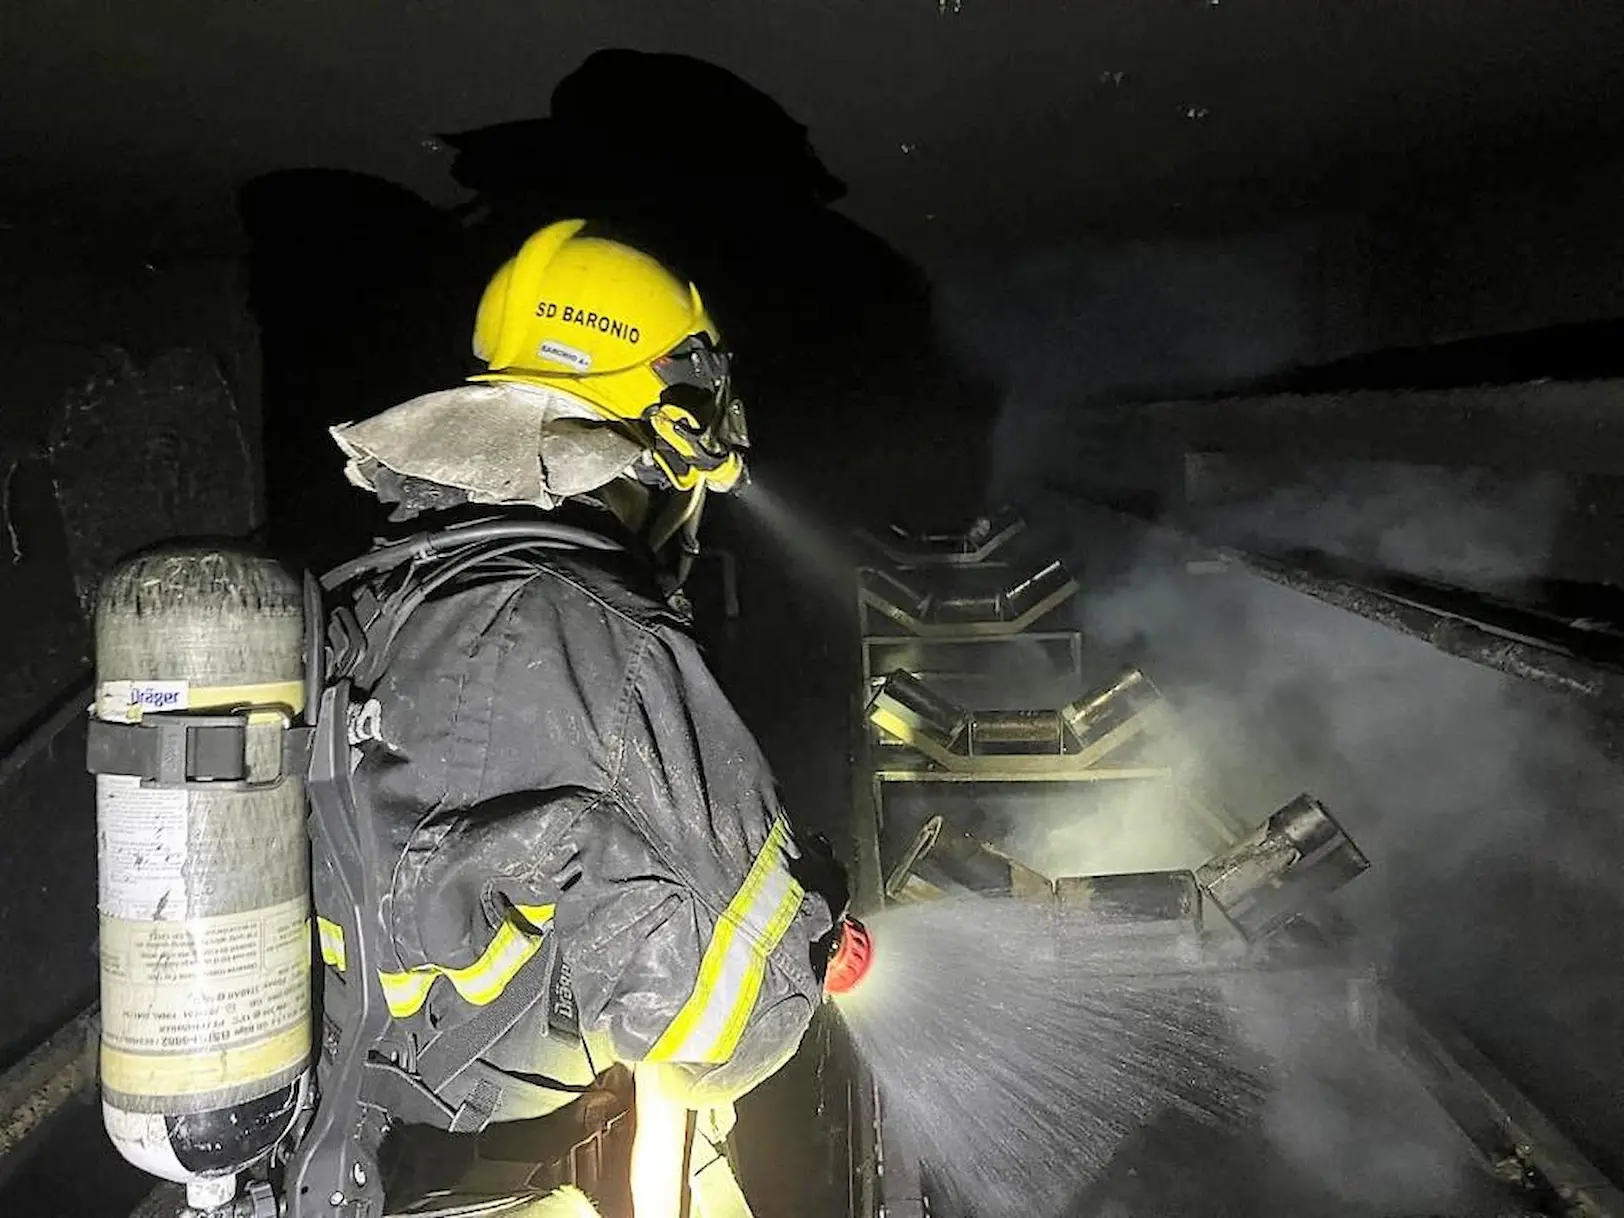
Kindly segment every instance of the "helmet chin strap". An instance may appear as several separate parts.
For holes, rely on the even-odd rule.
[[[645,536],[645,529],[653,507],[653,492],[650,487],[631,478],[623,476],[611,480],[591,494],[617,518],[628,531],[639,537]]]
[[[649,533],[650,544],[658,556],[665,557],[669,547],[675,550],[674,556],[666,565],[662,574],[669,595],[680,591],[688,579],[700,550],[698,536],[706,492],[705,484],[701,483],[684,494],[672,497],[655,519]]]
[[[662,562],[662,581],[670,592],[676,592],[685,583],[699,552],[698,534],[707,490],[703,483],[683,492],[661,492],[629,478],[618,478],[597,491],[598,499],[631,531],[641,537]]]
[[[649,523],[647,537],[651,547],[658,553],[675,540],[685,554],[694,554],[698,551],[697,533],[703,509],[706,492],[705,485],[701,482],[688,491],[673,495],[656,511]]]

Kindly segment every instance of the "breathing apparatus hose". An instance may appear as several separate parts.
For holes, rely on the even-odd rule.
[[[563,549],[587,549],[605,552],[616,552],[624,549],[621,543],[587,528],[550,521],[519,520],[492,520],[456,526],[440,530],[420,532],[397,542],[389,543],[331,569],[321,578],[322,588],[331,591],[359,577],[391,569],[405,562],[429,560],[469,546],[496,541],[511,541],[530,546]]]

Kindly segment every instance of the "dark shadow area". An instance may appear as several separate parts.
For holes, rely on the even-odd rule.
[[[472,369],[467,344],[484,281],[539,227],[561,218],[590,217],[597,231],[645,249],[696,282],[734,351],[758,449],[769,463],[793,461],[826,486],[839,461],[840,494],[864,498],[888,494],[886,429],[906,408],[927,403],[938,424],[925,426],[953,463],[932,469],[939,482],[979,489],[975,435],[991,423],[990,396],[959,383],[936,351],[928,284],[921,271],[879,239],[829,207],[845,189],[820,163],[804,129],[767,96],[719,67],[686,56],[611,50],[594,54],[556,88],[550,115],[441,137],[456,152],[449,171],[474,197],[458,209],[438,210],[404,188],[364,175],[324,169],[290,170],[257,178],[241,191],[240,207],[250,242],[253,309],[264,333],[268,486],[272,531],[284,553],[318,563],[364,544],[370,523],[362,496],[343,486],[327,427],[454,383]],[[669,109],[679,97],[684,121],[660,138],[651,138],[646,116]]]
[[[482,265],[499,265],[540,222],[568,216],[589,216],[675,267],[698,284],[721,328],[753,376],[831,389],[862,383],[881,365],[932,348],[929,289],[923,274],[879,239],[830,208],[847,189],[819,161],[806,129],[762,92],[720,67],[682,55],[606,49],[591,56],[554,90],[550,116],[441,137],[456,152],[451,174],[477,197],[467,209],[471,252]],[[674,108],[681,119],[656,136],[648,117]]]
[[[0,375],[7,389],[0,417],[0,669],[7,677],[0,699],[0,811],[9,843],[0,853],[0,974],[7,995],[0,1009],[0,1069],[8,1069],[98,999],[97,824],[93,778],[85,770],[85,709],[90,701],[94,588],[110,565],[131,550],[185,533],[249,536],[260,522],[258,351],[242,297],[240,269],[231,258],[171,251],[166,257],[120,232],[88,230],[56,217],[39,217],[0,226]],[[120,1158],[103,1132],[100,1103],[90,1096],[53,1114],[29,1149],[0,1156],[0,1213],[125,1214],[152,1180]],[[9,1152],[16,1126],[7,1125],[0,1141]]]
[[[405,189],[361,174],[329,170],[291,170],[258,178],[241,190],[240,211],[250,246],[249,301],[260,328],[264,366],[265,452],[269,528],[276,550],[301,563],[319,567],[335,563],[365,545],[381,516],[373,500],[346,485],[327,427],[376,412],[454,381],[461,369],[457,319],[471,317],[479,289],[453,279],[456,222]]]
[[[1295,368],[1242,384],[1218,393],[1325,393],[1356,390],[1414,390],[1514,384],[1552,378],[1578,381],[1616,377],[1624,372],[1624,319],[1609,319],[1458,340],[1429,346],[1361,354],[1325,364]],[[1208,387],[1206,396],[1218,396]]]

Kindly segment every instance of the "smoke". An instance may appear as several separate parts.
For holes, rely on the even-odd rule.
[[[1085,602],[1084,627],[1098,648],[1130,648],[1179,703],[1180,742],[1221,803],[1255,824],[1302,789],[1321,797],[1372,861],[1372,870],[1345,889],[1337,904],[1353,921],[1364,954],[1386,969],[1397,986],[1467,1033],[1565,1126],[1595,1149],[1621,1146],[1618,1113],[1604,1098],[1621,1083],[1616,1063],[1624,985],[1611,962],[1623,908],[1615,880],[1624,845],[1615,808],[1623,775],[1598,746],[1594,726],[1579,709],[1537,688],[1457,659],[1274,585],[1246,576],[1196,576],[1148,564]],[[1417,1105],[1399,1127],[1379,1108],[1354,1118],[1358,1067],[1334,1056],[1310,1064],[1314,1085],[1278,1093],[1271,1127],[1288,1157],[1311,1161],[1325,1181],[1373,1181],[1371,1162],[1418,1196],[1447,1187],[1455,1173],[1442,1142],[1416,1134]],[[1274,1054],[1289,1060],[1299,1045],[1289,1017],[1252,1025]],[[1492,543],[1497,529],[1482,537],[1458,536],[1460,547]],[[1454,519],[1491,519],[1480,503]],[[1595,1074],[1601,1059],[1614,1063],[1605,1079]],[[1067,832],[1051,827],[1051,846]]]
[[[1306,789],[1326,803],[1373,864],[1337,898],[1366,951],[1406,993],[1467,1033],[1600,1162],[1615,1173],[1623,1168],[1624,1119],[1609,1097],[1624,1091],[1624,972],[1615,965],[1624,824],[1616,809],[1624,775],[1609,758],[1610,728],[1573,704],[1252,576],[1194,573],[1150,551],[1112,542],[1053,485],[1086,499],[1126,487],[1155,493],[1184,478],[1183,454],[1165,451],[1122,390],[1135,383],[1176,393],[1316,357],[1296,320],[1315,311],[1283,259],[1239,248],[1229,253],[1138,248],[1097,258],[1085,250],[1035,259],[951,292],[947,324],[962,348],[978,353],[1006,387],[993,494],[1013,496],[1078,569],[1093,565],[1078,622],[1094,652],[1131,658],[1178,706],[1177,767],[1251,826]],[[1490,584],[1544,577],[1569,499],[1561,481],[1389,466],[1306,472],[1296,485],[1209,505],[1202,523],[1231,535],[1323,549],[1454,582]],[[1280,1152],[1336,1191],[1379,1203],[1394,1195],[1431,1197],[1458,1184],[1459,1153],[1429,1107],[1361,1106],[1354,1058],[1304,1057],[1293,1002],[1279,1001],[1244,1022],[1297,1081],[1277,1091],[1270,1126]],[[1012,828],[1011,852],[1050,874],[1103,869],[1100,841],[1148,829],[1122,863],[1185,866],[1197,848],[1156,827],[1174,815],[1149,792],[1123,789],[1052,801],[1052,811]]]
[[[1451,469],[1382,463],[1316,466],[1299,471],[1291,482],[1263,489],[1203,486],[1204,472],[1228,464],[1212,456],[1187,461],[1187,492],[1198,501],[1191,510],[1191,520],[1204,537],[1267,551],[1308,547],[1392,570],[1477,587],[1492,587],[1544,576],[1563,514],[1573,506],[1569,481],[1557,474],[1515,475],[1483,469]]]
[[[1320,976],[1287,974],[1268,977],[1255,975],[1223,984],[1234,1026],[1243,1039],[1266,1056],[1272,1080],[1261,1128],[1275,1151],[1303,1180],[1310,1181],[1344,1205],[1385,1213],[1462,1212],[1471,1193],[1482,1192],[1485,1212],[1492,1202],[1492,1186],[1474,1162],[1472,1145],[1395,1060],[1371,1050],[1348,1021],[1346,992]]]
[[[823,514],[808,508],[803,496],[757,480],[735,497],[733,518],[741,524],[752,544],[758,544],[765,555],[774,555],[787,578],[813,593],[819,599],[821,608],[844,610],[850,603],[854,547],[823,525]]]
[[[1108,486],[1138,485],[1154,478],[1155,441],[1109,404],[1125,397],[1154,393],[1166,395],[1260,375],[1299,358],[1311,340],[1307,291],[1314,247],[1305,232],[1284,232],[1232,243],[1078,245],[1011,260],[963,262],[938,269],[938,313],[950,351],[976,372],[1001,386],[1005,405],[995,432],[991,495],[994,500],[1018,496],[1035,478],[1063,471]]]

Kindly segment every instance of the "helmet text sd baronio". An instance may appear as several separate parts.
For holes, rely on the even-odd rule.
[[[584,220],[558,221],[534,234],[489,282],[479,306],[473,343],[474,353],[489,369],[475,380],[505,380],[543,384],[573,394],[647,444],[657,479],[677,491],[731,491],[745,479],[741,450],[749,445],[742,406],[734,396],[729,357],[696,289],[641,252],[614,241],[583,235]]]

